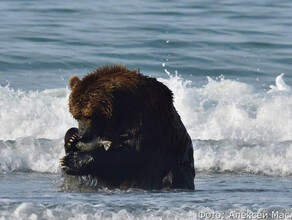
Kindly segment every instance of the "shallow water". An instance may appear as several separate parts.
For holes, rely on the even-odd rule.
[[[14,1],[1,1],[0,8],[0,175],[0,219],[162,219],[233,218],[236,213],[250,213],[249,219],[260,219],[254,215],[268,213],[267,218],[290,219],[290,215],[283,217],[271,214],[276,212],[292,214],[292,110],[291,40],[292,36],[292,4],[289,0],[279,2],[269,1],[261,2],[247,1],[235,2],[227,0],[215,2],[211,1],[136,1],[128,0],[120,2],[110,1],[103,2],[86,0],[81,2],[63,1],[52,3],[48,1]],[[68,112],[68,80],[71,74],[77,74],[81,77],[99,65],[115,63],[125,64],[130,68],[139,68],[142,73],[156,77],[173,91],[175,105],[193,141],[195,165],[197,172],[195,182],[196,192],[170,191],[152,192],[133,189],[126,191],[104,189],[98,192],[83,190],[67,191],[62,188],[63,177],[57,160],[64,155],[63,137],[68,128],[78,125]]]
[[[69,192],[65,193],[56,188],[53,183],[59,178],[59,174],[19,173],[1,175],[2,180],[0,184],[1,188],[1,197],[0,195],[1,206],[0,210],[3,216],[9,218],[33,218],[37,216],[40,218],[55,218],[92,219],[96,218],[107,219],[115,218],[120,219],[138,219],[179,218],[188,219],[199,218],[207,214],[220,215],[227,218],[236,213],[253,213],[253,215],[260,213],[268,217],[272,217],[272,213],[277,211],[286,212],[291,212],[291,199],[289,193],[292,189],[291,182],[291,177],[284,178],[226,173],[203,173],[199,172],[196,179],[196,192],[184,192],[174,191],[150,192],[134,189],[126,191],[114,190],[103,190],[97,193],[93,192],[82,193],[78,192]],[[17,183],[22,182],[21,186]],[[23,191],[24,186],[27,190]]]

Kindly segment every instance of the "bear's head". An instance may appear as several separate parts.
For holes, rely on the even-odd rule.
[[[78,121],[79,138],[84,142],[90,142],[95,138],[99,137],[104,130],[107,123],[111,120],[113,112],[113,101],[115,98],[115,94],[122,90],[132,90],[137,87],[137,74],[136,70],[128,70],[126,67],[117,65],[118,66],[106,66],[98,69],[80,79],[75,75],[70,78],[69,83],[71,89],[71,93],[69,99],[69,109],[74,118]]]
[[[111,116],[111,102],[110,97],[103,88],[95,82],[94,75],[89,75],[81,80],[76,76],[72,76],[69,81],[69,84],[72,91],[69,98],[69,109],[72,115],[78,122],[78,134],[80,139],[84,142],[88,142],[98,137],[104,128],[106,119]]]

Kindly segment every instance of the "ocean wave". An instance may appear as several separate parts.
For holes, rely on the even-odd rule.
[[[24,92],[20,90],[13,90],[8,86],[0,87],[0,140],[14,140],[18,138],[31,136],[35,138],[40,138],[55,139],[63,137],[68,128],[77,125],[73,118],[69,113],[68,104],[69,89],[55,89],[40,91],[42,92],[36,91]]]
[[[59,162],[59,158],[65,154],[63,144],[63,140],[59,139],[54,140],[42,139],[36,139],[32,137],[26,137],[24,138],[18,138],[14,141],[0,141],[0,173],[15,172],[29,172],[56,173],[60,172]]]
[[[292,141],[282,142],[247,142],[240,140],[222,140],[218,141],[208,140],[210,141],[202,140],[193,140],[194,150],[194,156],[196,171],[217,172],[225,172],[244,173],[265,175],[272,176],[288,176],[292,175]]]
[[[244,83],[219,77],[217,80],[208,77],[208,83],[198,88],[194,86],[192,81],[184,80],[177,75],[172,76],[168,79],[159,79],[164,83],[174,92],[174,99],[175,105],[192,139],[211,140],[234,139],[248,141],[252,140],[267,141],[287,141],[292,140],[292,95],[290,87],[285,84],[282,74],[276,78],[276,86],[272,86],[270,91],[256,91],[251,85]]]
[[[292,94],[290,88],[283,80],[283,75],[276,77],[276,86],[271,86],[271,90],[267,92],[257,92],[251,85],[221,77],[218,80],[208,77],[208,83],[200,87],[196,87],[192,81],[183,79],[177,75],[171,76],[167,79],[158,79],[169,87],[174,93],[174,97],[175,105],[188,131],[193,139],[212,140],[231,139],[271,141],[283,141],[292,140]],[[15,91],[7,86],[0,88],[0,140],[14,140],[17,138],[31,136],[35,138],[40,138],[55,139],[62,138],[67,129],[77,124],[70,114],[68,108],[68,104],[69,88],[40,91],[36,91],[24,92],[19,90]]]
[[[208,84],[196,88],[191,81],[185,80],[178,76],[171,76],[167,79],[158,79],[169,87],[174,93],[174,99],[175,105],[193,141],[196,171],[250,173],[277,176],[292,176],[292,99],[291,88],[284,82],[282,74],[276,78],[276,85],[271,87],[271,91],[256,91],[251,85],[221,77],[217,79],[208,78]],[[77,124],[71,116],[68,110],[68,98],[69,92],[68,88],[40,91],[32,91],[28,92],[16,91],[7,86],[0,88],[0,173],[26,171],[56,173],[60,172],[58,159],[64,155],[63,144],[63,137],[67,129]]]

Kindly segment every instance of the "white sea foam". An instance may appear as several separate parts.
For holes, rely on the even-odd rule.
[[[233,172],[242,173],[261,174],[273,176],[288,176],[292,175],[292,141],[279,143],[275,142],[271,143],[263,142],[259,143],[255,142],[231,141],[230,140],[212,141],[198,141],[193,141],[194,149],[194,157],[196,169],[198,171]]]
[[[77,124],[70,115],[68,111],[68,99],[69,89],[59,89],[47,90],[40,92],[36,91],[24,92],[19,90],[15,91],[7,86],[0,88],[0,140],[14,140],[17,138],[31,136],[38,138],[43,138],[54,139],[63,137],[68,128]]]
[[[268,92],[268,93],[272,93],[281,91],[286,92],[291,92],[291,87],[286,84],[283,78],[284,74],[285,73],[283,73],[276,77],[276,78],[275,82],[276,86],[272,85],[270,85],[271,90],[269,91]]]
[[[276,77],[276,84],[269,92],[263,91],[257,91],[250,85],[240,82],[222,78],[216,79],[208,78],[208,84],[197,87],[193,82],[185,80],[178,76],[171,76],[167,79],[158,79],[169,87],[174,93],[175,105],[194,143],[194,154],[196,169],[202,171],[220,171],[243,172],[259,174],[288,176],[292,174],[292,94],[288,86],[283,79],[283,75]],[[59,171],[58,159],[64,154],[63,145],[63,137],[67,129],[77,124],[70,115],[68,108],[68,99],[69,89],[46,90],[41,92],[35,91],[28,92],[16,91],[7,86],[0,88],[0,173],[6,172],[27,170],[31,171],[55,173]]]
[[[144,209],[135,208],[124,208],[120,207],[115,209],[113,208],[108,209],[102,205],[93,205],[84,203],[82,204],[66,204],[58,205],[57,207],[48,205],[31,203],[22,203],[18,205],[10,205],[4,210],[0,211],[0,220],[11,219],[57,219],[85,219],[83,220],[92,219],[126,219],[124,220],[147,219],[155,220],[164,219],[235,219],[247,218],[250,219],[262,219],[264,215],[266,219],[273,219],[277,217],[277,213],[284,214],[286,213],[286,218],[291,217],[291,209],[280,209],[277,207],[261,208],[254,210],[244,207],[236,207],[231,209],[221,210],[223,209],[218,210],[211,208],[198,205],[194,205],[191,207],[184,207],[150,208],[148,207]],[[250,217],[243,217],[247,215]],[[241,218],[237,216],[242,216]]]
[[[59,172],[59,158],[64,155],[64,150],[62,140],[54,140],[40,139],[36,139],[32,137],[26,137],[24,138],[18,138],[14,141],[0,141],[0,173],[10,172],[17,171],[31,171],[40,172],[55,173]]]
[[[285,141],[292,140],[292,95],[288,90],[289,87],[285,84],[286,92],[280,92],[282,87],[277,83],[278,92],[268,93],[264,91],[259,93],[250,85],[236,81],[229,80],[221,77],[217,80],[208,77],[208,83],[201,87],[196,88],[192,81],[185,81],[178,76],[173,76],[168,79],[159,79],[164,83],[174,92],[174,97],[175,105],[188,131],[193,139],[213,140],[230,139],[238,139],[246,141],[252,140],[269,141]],[[281,85],[285,83],[281,74],[277,79],[281,78]]]

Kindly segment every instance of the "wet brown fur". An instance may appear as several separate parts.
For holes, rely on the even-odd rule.
[[[100,178],[111,182],[112,176],[120,176],[111,184],[115,186],[121,185],[129,180],[134,180],[135,184],[131,187],[152,188],[161,188],[170,184],[172,188],[193,188],[193,180],[195,175],[193,163],[193,152],[191,140],[174,107],[172,93],[166,86],[159,82],[154,78],[145,76],[139,73],[135,70],[129,70],[124,66],[118,65],[101,67],[79,80],[77,76],[72,76],[69,81],[72,91],[69,98],[69,109],[74,118],[79,121],[89,119],[94,121],[90,122],[97,125],[103,121],[105,123],[97,135],[102,138],[112,142],[112,148],[104,155],[108,155],[116,149],[135,149],[136,158],[131,158],[121,164],[113,160],[111,166],[115,167],[118,166],[124,168],[117,173],[114,172],[117,168],[107,171],[97,171]],[[94,117],[100,119],[95,121]],[[166,183],[162,182],[165,180],[169,181]]]
[[[134,92],[134,90],[138,88],[139,84],[139,78],[136,70],[129,71],[125,66],[116,65],[114,66],[106,66],[97,69],[91,73],[84,76],[81,82],[76,76],[72,76],[69,81],[69,84],[72,90],[69,100],[69,106],[71,114],[76,118],[83,116],[87,117],[92,116],[93,111],[96,109],[100,109],[108,119],[112,114],[112,107],[113,92],[120,89],[127,90]]]

